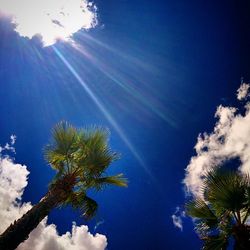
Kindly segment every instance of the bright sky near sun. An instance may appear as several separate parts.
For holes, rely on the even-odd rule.
[[[48,46],[54,44],[57,39],[69,40],[72,35],[81,29],[89,29],[93,27],[97,24],[96,6],[87,0],[42,0],[44,1],[36,0],[0,0],[0,15],[7,15],[12,19],[12,23],[16,25],[15,29],[19,34],[21,36],[31,38],[36,35],[39,35],[42,39],[44,46]]]

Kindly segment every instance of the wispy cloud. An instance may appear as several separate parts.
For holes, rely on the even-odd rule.
[[[180,209],[181,208],[177,206],[176,209],[175,213],[171,216],[172,218],[172,219],[174,226],[178,228],[182,231],[183,231],[183,219],[185,216],[185,212]]]
[[[16,141],[16,135],[12,135],[10,136],[11,144],[12,145],[14,145]]]
[[[212,133],[204,133],[199,135],[195,146],[196,156],[192,157],[189,164],[186,169],[186,174],[184,182],[188,193],[198,196],[202,196],[201,188],[203,176],[208,170],[219,167],[226,161],[236,158],[239,158],[241,162],[239,170],[245,173],[250,173],[250,102],[246,102],[243,113],[234,107],[225,107],[221,105],[216,110],[215,117],[218,119]],[[238,99],[242,100],[243,98],[247,97],[249,88],[243,83],[238,90]]]
[[[20,36],[31,38],[37,35],[41,38],[46,47],[55,43],[57,39],[69,40],[73,34],[82,29],[89,29],[95,27],[97,24],[97,9],[95,5],[87,0],[42,0],[44,1],[36,0],[0,0],[0,16],[7,16],[11,18],[12,22],[15,26],[15,30],[19,33]]]
[[[246,99],[249,95],[249,91],[250,85],[245,83],[243,83],[237,91],[237,96],[238,100],[242,100]]]
[[[15,135],[11,135],[10,138],[10,143],[7,143],[3,146],[0,145],[0,156],[1,156],[3,151],[12,151],[10,152],[15,153],[15,147],[12,145],[14,145],[16,140],[16,136]]]
[[[105,221],[103,220],[101,220],[97,222],[94,228],[95,232],[99,226],[105,223]]]
[[[38,226],[35,230],[33,230],[28,239],[24,243],[20,244],[17,250],[104,250],[107,245],[107,239],[105,235],[97,234],[93,235],[88,231],[88,227],[84,225],[77,226],[73,223],[71,232],[67,232],[63,235],[59,235],[56,229],[56,225],[52,224],[48,225],[46,217]],[[15,163],[10,158],[6,157],[0,156],[0,234],[12,223],[19,218],[31,208],[32,206],[30,202],[22,202],[22,197],[24,190],[28,183],[28,178],[29,172],[26,166]]]

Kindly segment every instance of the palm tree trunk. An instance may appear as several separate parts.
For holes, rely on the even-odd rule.
[[[36,228],[39,223],[49,214],[49,212],[59,204],[61,200],[60,196],[50,191],[47,194],[39,203],[34,206],[25,214],[19,219],[9,226],[0,236],[0,250],[13,250],[17,248],[17,246],[28,238],[31,231]]]
[[[250,226],[243,224],[235,226],[233,230],[233,234],[235,239],[234,250],[249,250],[250,248]]]

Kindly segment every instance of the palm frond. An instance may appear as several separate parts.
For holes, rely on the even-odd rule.
[[[204,243],[203,248],[201,249],[206,250],[226,250],[228,245],[228,236],[223,234],[217,234],[219,235],[210,236],[205,239],[203,239]]]
[[[119,155],[111,150],[108,145],[108,137],[109,133],[106,129],[99,127],[95,127],[94,131],[93,128],[81,130],[79,138],[78,143],[79,148],[74,158],[77,162],[78,166],[82,167],[83,171],[85,171],[87,175],[90,174],[98,176],[114,161],[118,159]]]
[[[78,136],[78,134],[77,129],[68,123],[63,121],[57,124],[52,131],[52,140],[50,144],[45,147],[45,158],[48,162],[53,168],[58,169],[62,168],[65,164],[65,161],[69,159],[75,151],[77,146],[76,144]]]
[[[90,219],[91,218],[96,214],[98,206],[96,202],[94,200],[87,196],[85,192],[80,191],[78,192],[71,192],[73,193],[69,194],[68,199],[62,204],[65,205],[70,205],[75,209],[80,209],[80,210],[82,214],[86,219]]]
[[[187,214],[197,219],[195,221],[197,233],[200,235],[204,242],[203,250],[222,250],[227,249],[229,237],[233,236],[237,243],[237,239],[234,237],[235,231],[235,225],[239,225],[239,227],[245,226],[245,223],[250,214],[250,180],[249,176],[236,172],[230,171],[224,172],[219,169],[208,172],[204,177],[203,194],[204,200],[196,199],[187,203]]]
[[[86,195],[82,201],[82,207],[81,205],[80,209],[83,215],[86,219],[90,219],[91,218],[96,214],[98,207],[98,205],[96,201],[87,196]]]
[[[123,174],[120,174],[112,176],[108,176],[97,178],[93,178],[91,182],[90,183],[90,188],[94,188],[98,190],[100,190],[104,188],[109,185],[113,185],[123,187],[127,187],[127,180],[128,179],[124,178]]]
[[[67,200],[65,200],[64,205],[70,205],[75,209],[79,209],[81,206],[86,195],[86,193],[85,192],[81,192],[75,191],[77,192],[71,191],[73,192],[69,193]]]
[[[245,193],[246,197],[246,204],[249,208],[250,206],[250,178],[248,174],[246,178],[246,184],[247,182],[246,187],[247,185],[246,190],[246,195]]]
[[[51,166],[53,169],[58,170],[63,169],[65,160],[66,160],[66,155],[60,154],[62,153],[55,151],[57,150],[52,150],[50,146],[47,146],[45,149],[45,157],[47,161]]]
[[[246,201],[246,182],[244,178],[240,174],[236,172],[230,172],[212,171],[207,174],[204,183],[204,193],[208,201],[212,204],[214,208],[222,208],[226,210],[234,212],[239,211],[244,208]]]
[[[246,223],[247,219],[248,220],[250,216],[250,184],[249,175],[247,175],[247,181],[248,185],[246,189],[246,207],[242,212],[243,218],[242,222],[243,220],[243,224]]]
[[[205,202],[204,200],[198,198],[194,200],[187,203],[186,206],[186,210],[187,214],[195,218],[201,219],[203,223],[209,227],[217,227],[218,223],[218,220],[215,214]]]

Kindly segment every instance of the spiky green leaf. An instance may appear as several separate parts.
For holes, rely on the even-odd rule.
[[[187,214],[195,218],[201,219],[208,227],[215,227],[218,225],[218,221],[217,218],[214,213],[211,209],[205,202],[204,200],[198,198],[191,201],[186,204],[186,210]]]
[[[230,211],[234,212],[239,211],[245,207],[246,201],[246,182],[244,178],[240,174],[236,172],[228,172],[216,171],[212,171],[207,174],[204,184],[205,194],[207,199],[215,208],[219,208]]]
[[[90,182],[90,187],[92,187],[98,190],[100,190],[104,188],[108,185],[113,185],[123,187],[127,187],[127,180],[128,179],[124,178],[123,174],[118,174],[118,175],[95,178],[92,179],[92,182]]]

